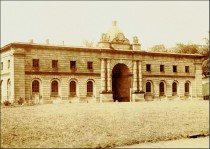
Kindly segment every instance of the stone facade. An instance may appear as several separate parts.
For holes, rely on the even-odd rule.
[[[202,55],[179,54],[159,53],[142,51],[137,37],[134,38],[132,43],[126,38],[120,29],[116,28],[116,21],[113,25],[112,33],[106,33],[102,34],[101,40],[95,48],[72,47],[61,45],[56,45],[27,43],[11,43],[1,48],[1,72],[1,101],[8,100],[13,101],[17,100],[21,97],[27,101],[44,102],[50,101],[51,102],[64,101],[73,102],[112,102],[116,100],[128,102],[131,101],[159,100],[202,99],[202,72],[201,63]]]

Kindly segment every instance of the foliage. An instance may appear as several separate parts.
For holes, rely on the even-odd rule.
[[[18,101],[19,106],[20,105],[23,105],[24,101],[24,99],[20,97]]]
[[[11,105],[11,101],[10,103],[7,99],[5,102],[4,100],[4,105],[6,106],[10,106]]]
[[[149,51],[154,52],[167,52],[167,50],[164,45],[165,44],[157,44],[159,45],[155,45],[149,49]]]
[[[191,44],[187,44],[179,43],[174,47],[174,52],[177,53],[193,54],[198,54],[199,52],[199,45],[193,44],[189,43]]]

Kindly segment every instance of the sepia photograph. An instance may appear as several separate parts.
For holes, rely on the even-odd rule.
[[[1,131],[1,148],[209,148],[209,1],[202,1],[1,1],[1,30],[0,69]]]

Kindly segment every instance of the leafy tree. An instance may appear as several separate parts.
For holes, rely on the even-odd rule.
[[[149,51],[154,52],[167,52],[167,50],[164,45],[165,44],[157,44],[159,45],[155,45],[149,49]]]
[[[189,44],[177,43],[179,44],[175,44],[177,45],[173,48],[175,53],[179,53],[192,54],[198,54],[199,52],[199,45],[193,44]]]

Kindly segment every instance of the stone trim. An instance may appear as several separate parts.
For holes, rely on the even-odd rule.
[[[66,76],[70,75],[81,76],[81,75],[86,76],[100,76],[100,73],[79,73],[65,72],[49,72],[35,71],[37,72],[31,71],[25,71],[25,75],[68,75]]]

